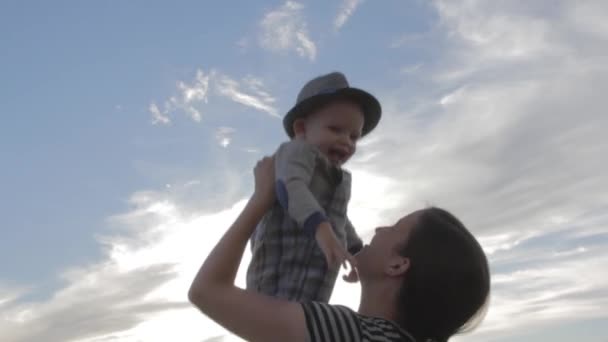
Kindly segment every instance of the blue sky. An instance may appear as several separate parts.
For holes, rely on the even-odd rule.
[[[0,3],[0,71],[2,114],[0,133],[2,223],[0,249],[0,335],[18,341],[98,341],[235,340],[187,304],[185,293],[197,268],[251,191],[251,170],[256,160],[285,140],[280,118],[294,102],[298,89],[311,77],[334,70],[344,71],[353,85],[368,89],[379,97],[385,113],[377,131],[362,141],[357,154],[347,166],[354,178],[350,217],[365,238],[377,225],[390,223],[410,211],[431,203],[450,209],[478,235],[490,258],[493,275],[492,305],[484,324],[461,341],[567,341],[584,336],[587,341],[605,341],[608,298],[608,199],[606,118],[602,104],[608,87],[608,69],[604,60],[608,50],[608,6],[602,1],[368,1],[344,0],[336,1],[172,1],[54,2],[13,1]],[[356,286],[339,283],[331,301],[356,308],[359,293]]]

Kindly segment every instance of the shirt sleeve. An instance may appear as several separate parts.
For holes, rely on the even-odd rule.
[[[311,191],[309,187],[316,167],[317,159],[317,152],[314,147],[304,142],[293,140],[292,141],[282,144],[275,155],[276,196],[280,204],[297,223],[301,227],[312,232],[322,222],[327,221],[327,217],[325,211],[320,205]]]
[[[351,310],[342,306],[337,306],[316,302],[306,302],[301,304],[305,314],[306,324],[310,342],[357,342],[361,341],[361,332],[357,315]]]
[[[363,245],[362,239],[360,238],[350,220],[347,217],[345,227],[347,242],[347,248],[348,252],[352,255],[356,254],[362,249]]]

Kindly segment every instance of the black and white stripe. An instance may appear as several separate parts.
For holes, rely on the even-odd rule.
[[[360,315],[348,308],[343,306],[326,304],[315,302],[303,303],[305,313],[307,326],[311,342],[414,342],[413,337],[393,323],[384,319],[368,317]]]

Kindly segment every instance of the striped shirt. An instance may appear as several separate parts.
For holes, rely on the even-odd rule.
[[[247,288],[274,297],[295,301],[310,301],[329,302],[339,269],[329,269],[324,256],[315,239],[315,229],[322,222],[326,221],[330,223],[338,240],[354,255],[363,245],[347,216],[347,207],[350,196],[351,177],[348,172],[331,164],[316,147],[298,140],[294,140],[281,144],[275,155],[275,169],[277,202],[262,219],[251,238],[252,259],[247,270]]]
[[[304,310],[309,338],[309,342],[416,342],[413,337],[394,323],[385,319],[363,316],[344,306],[315,302],[306,302],[301,304]]]

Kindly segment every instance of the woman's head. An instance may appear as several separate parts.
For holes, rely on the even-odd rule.
[[[457,218],[443,209],[433,207],[417,211],[404,217],[393,227],[379,228],[371,242],[358,257],[362,283],[369,280],[399,282],[399,288],[394,310],[401,325],[418,340],[433,339],[437,341],[444,341],[454,334],[467,328],[482,313],[489,295],[490,285],[489,268],[485,254],[477,241]]]

